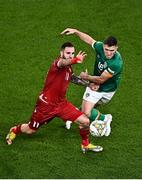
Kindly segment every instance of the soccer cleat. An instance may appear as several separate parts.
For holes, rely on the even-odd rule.
[[[96,145],[94,145],[90,143],[91,144],[89,144],[86,146],[85,146],[81,144],[81,149],[84,154],[86,151],[100,152],[103,150],[103,147]]]
[[[16,135],[13,131],[14,128],[11,128],[9,132],[6,137],[6,143],[9,145],[11,145],[13,141],[16,137]]]
[[[111,132],[111,126],[110,125],[112,121],[112,115],[110,114],[109,114],[105,115],[104,123],[105,121],[106,123],[106,130],[104,135],[107,136],[109,136]]]
[[[66,121],[66,126],[65,126],[67,130],[68,128],[68,131],[71,127],[72,121]]]

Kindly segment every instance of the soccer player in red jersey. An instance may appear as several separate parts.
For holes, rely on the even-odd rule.
[[[97,152],[102,151],[103,148],[100,146],[96,146],[90,143],[89,140],[89,119],[77,108],[69,102],[67,101],[66,96],[66,92],[73,73],[73,71],[71,65],[79,63],[82,63],[86,55],[86,53],[81,51],[78,53],[76,57],[74,57],[75,49],[71,42],[66,42],[61,46],[60,55],[57,59],[54,60],[48,72],[43,90],[40,93],[39,97],[38,97],[36,105],[29,122],[28,123],[20,124],[11,128],[6,138],[7,145],[11,145],[17,134],[23,133],[30,134],[31,134],[37,131],[37,130],[41,125],[46,124],[53,119],[53,118],[58,117],[64,120],[65,121],[69,120],[73,122],[75,122],[79,124],[80,135],[82,140],[81,141],[81,148],[84,153],[88,150],[89,150]]]

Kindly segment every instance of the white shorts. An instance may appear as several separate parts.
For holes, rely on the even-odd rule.
[[[83,96],[83,100],[85,100],[91,102],[95,104],[104,104],[109,102],[112,98],[115,93],[115,91],[113,92],[99,92],[91,90],[89,87],[87,87],[85,92]]]

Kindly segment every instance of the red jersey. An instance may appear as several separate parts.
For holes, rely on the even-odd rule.
[[[60,59],[56,59],[52,64],[49,70],[46,78],[44,87],[41,93],[42,97],[46,102],[51,103],[57,103],[61,101],[65,98],[67,89],[71,78],[71,76],[73,72],[72,68],[69,64],[69,66],[62,67],[58,67],[57,64],[59,60]]]
[[[65,67],[59,68],[57,65],[59,59],[56,59],[52,64],[49,70],[46,78],[44,87],[38,99],[30,120],[29,125],[30,128],[36,130],[42,125],[49,122],[55,117],[59,117],[65,121],[69,120],[74,121],[80,116],[83,114],[81,111],[65,99],[66,93],[72,73],[73,73],[72,68],[70,65]]]

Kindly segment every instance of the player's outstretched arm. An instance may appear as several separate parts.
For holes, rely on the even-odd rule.
[[[87,87],[88,85],[89,87],[90,82],[88,81],[86,81],[82,79],[78,76],[77,76],[74,74],[72,74],[71,78],[71,82],[78,85]]]
[[[88,55],[84,52],[80,51],[75,58],[69,59],[62,59],[61,57],[58,63],[58,67],[62,67],[70,65],[79,63],[83,63],[84,60],[86,55]]]
[[[80,75],[81,78],[88,81],[95,83],[99,85],[102,84],[110,78],[112,78],[113,75],[108,72],[106,70],[99,76],[92,76],[85,72],[81,72]]]
[[[88,44],[91,45],[95,43],[97,41],[95,40],[90,36],[87,34],[80,31],[76,29],[70,28],[66,28],[65,30],[61,32],[61,35],[65,35],[63,34],[68,35],[75,34],[76,35],[82,40]]]

